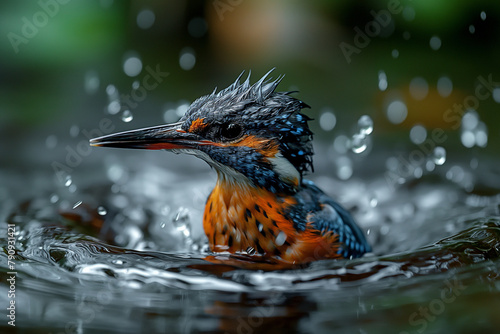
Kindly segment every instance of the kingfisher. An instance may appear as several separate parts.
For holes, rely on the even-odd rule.
[[[215,253],[241,254],[277,260],[281,263],[294,264],[305,264],[322,259],[355,258],[372,251],[363,233],[356,224],[349,212],[322,191],[312,182],[303,178],[304,173],[313,171],[312,133],[307,124],[311,119],[300,111],[309,105],[291,96],[291,91],[277,92],[276,88],[285,76],[279,76],[274,80],[268,76],[274,68],[254,84],[250,84],[250,76],[241,84],[242,72],[229,87],[217,92],[217,87],[212,93],[195,100],[178,122],[103,136],[90,141],[91,146],[157,150],[191,154],[207,162],[217,173],[217,183],[207,199],[203,217],[203,226],[211,251]]]

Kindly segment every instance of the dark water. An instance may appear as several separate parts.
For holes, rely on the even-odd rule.
[[[361,180],[354,177],[342,183],[325,173],[314,174],[314,180],[352,210],[374,248],[374,253],[357,260],[320,261],[303,268],[273,271],[243,269],[223,263],[243,263],[249,259],[219,256],[220,265],[203,260],[208,254],[201,229],[201,213],[215,177],[205,169],[198,173],[181,173],[161,168],[154,159],[147,165],[106,159],[89,172],[85,169],[60,184],[47,174],[6,171],[1,176],[1,243],[7,245],[7,224],[15,225],[16,321],[18,332],[53,333],[282,333],[301,332],[324,333],[425,333],[494,332],[500,325],[500,279],[500,197],[496,188],[498,169],[494,164],[480,163],[472,169],[464,164],[447,162],[441,169],[390,187],[385,173]],[[7,246],[2,246],[0,296],[2,305],[8,305],[8,279]],[[462,166],[463,175],[474,175],[474,187],[468,189],[448,172],[454,166]],[[12,330],[4,318],[1,324],[6,331]]]

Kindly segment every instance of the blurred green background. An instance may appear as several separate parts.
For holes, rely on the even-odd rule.
[[[421,124],[429,131],[434,128],[444,129],[449,137],[444,145],[452,156],[464,154],[464,144],[458,122],[446,121],[446,111],[474,94],[482,76],[500,83],[500,3],[491,1],[392,1],[348,1],[224,0],[202,1],[125,1],[102,0],[88,1],[66,0],[12,1],[0,3],[0,29],[3,36],[0,45],[0,138],[3,156],[2,165],[26,160],[26,152],[31,152],[29,161],[36,161],[44,155],[47,148],[82,137],[81,130],[96,128],[103,117],[111,118],[116,131],[163,123],[176,117],[179,106],[212,91],[214,87],[225,88],[242,70],[252,70],[254,80],[275,66],[274,76],[287,73],[280,89],[301,91],[296,96],[312,106],[311,114],[318,120],[326,110],[334,115],[323,119],[326,125],[313,124],[318,138],[328,142],[339,134],[352,135],[359,116],[368,115],[375,121],[374,147],[389,150],[402,146],[413,146],[408,133],[415,124]],[[488,141],[472,149],[495,156],[499,142],[500,90],[494,90],[476,106],[477,115],[487,128]],[[149,68],[169,72],[167,76],[136,103],[126,106],[121,98],[121,109],[110,112],[113,84],[119,95],[130,95],[143,86]],[[406,104],[407,116],[399,120],[389,120],[387,101],[396,94]]]

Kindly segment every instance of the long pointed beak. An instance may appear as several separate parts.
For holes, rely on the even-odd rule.
[[[184,131],[180,127],[181,123],[174,123],[165,125],[146,128],[128,131],[104,136],[89,140],[91,146],[125,148],[157,150],[182,149],[195,149],[200,145],[206,145],[211,142],[202,140],[202,138],[194,134]]]

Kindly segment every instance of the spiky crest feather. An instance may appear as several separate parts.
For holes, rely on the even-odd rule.
[[[291,92],[275,92],[276,88],[283,79],[284,75],[272,80],[268,75],[275,69],[273,68],[255,83],[250,85],[251,72],[242,84],[240,80],[244,73],[243,71],[232,84],[218,92],[214,90],[211,94],[201,97],[194,101],[180,121],[184,123],[183,128],[188,129],[191,123],[198,119],[205,119],[206,123],[213,125],[221,125],[229,122],[241,124],[246,132],[266,138],[277,138],[280,144],[280,150],[284,157],[294,165],[301,175],[305,172],[313,169],[312,162],[313,151],[311,142],[312,134],[307,123],[311,119],[300,112],[302,108],[310,107],[303,102],[290,96]]]

